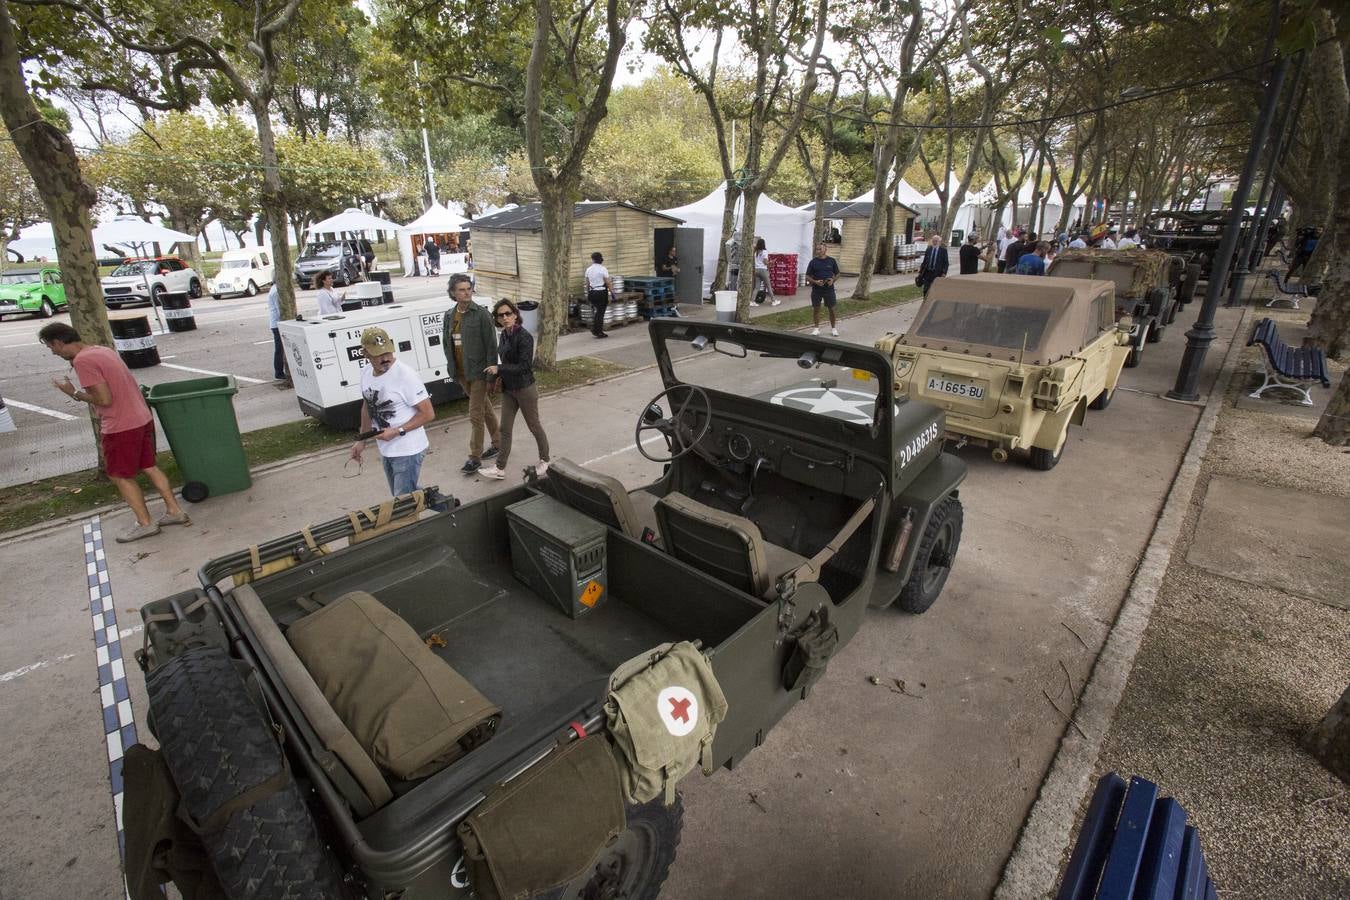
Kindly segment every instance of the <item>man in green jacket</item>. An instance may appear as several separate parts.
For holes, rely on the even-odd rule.
[[[498,420],[489,398],[489,379],[484,370],[497,363],[497,333],[489,312],[474,302],[471,279],[466,273],[456,273],[449,278],[449,294],[456,304],[444,313],[442,342],[446,355],[448,371],[468,397],[471,432],[469,456],[460,471],[467,476],[480,471],[482,460],[497,456],[498,451],[499,429]],[[483,441],[485,424],[491,440],[491,446],[484,452]]]

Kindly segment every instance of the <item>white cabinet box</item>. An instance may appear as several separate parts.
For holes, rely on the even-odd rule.
[[[447,378],[446,357],[441,343],[444,311],[452,304],[446,299],[366,307],[359,310],[302,321],[281,321],[279,328],[300,408],[306,414],[334,427],[355,429],[359,426],[361,369],[368,365],[360,346],[361,333],[368,327],[383,327],[397,346],[397,359],[417,370],[435,405],[465,396],[456,383]],[[481,303],[486,298],[474,298]]]

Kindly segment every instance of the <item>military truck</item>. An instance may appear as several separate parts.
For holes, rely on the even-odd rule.
[[[411,495],[205,562],[199,587],[143,606],[149,723],[161,749],[128,754],[127,869],[143,878],[217,879],[227,897],[656,897],[674,859],[683,819],[675,781],[692,768],[733,767],[767,739],[861,626],[868,606],[922,613],[938,598],[951,570],[961,539],[963,462],[943,450],[944,413],[930,404],[896,399],[890,359],[870,347],[746,326],[673,319],[652,321],[650,331],[664,390],[635,417],[635,450],[661,465],[661,477],[636,490],[565,458],[496,494],[460,506],[432,495]],[[452,508],[435,514],[424,508],[438,499]],[[184,858],[210,862],[183,874]]]
[[[1178,306],[1177,292],[1171,281],[1172,267],[1169,255],[1161,250],[1134,248],[1126,250],[1071,249],[1061,252],[1053,261],[1047,271],[1050,276],[1108,281],[1114,284],[1117,320],[1128,319],[1130,325],[1131,349],[1124,367],[1136,367],[1141,359],[1145,344],[1161,341],[1167,327],[1175,318]]]
[[[990,447],[995,461],[1007,461],[1010,452],[1024,451],[1032,468],[1049,471],[1061,460],[1070,425],[1083,425],[1087,409],[1104,410],[1112,399],[1126,355],[1131,351],[1129,325],[1117,325],[1112,282],[1072,278],[1038,277],[1011,278],[989,273],[936,280],[907,333],[885,335],[875,346],[892,358],[897,395],[938,406],[946,412],[946,433],[958,443]]]
[[[1194,266],[1194,276],[1188,275],[1187,280],[1191,285],[1190,292],[1194,293],[1194,284],[1201,278],[1209,278],[1229,217],[1229,210],[1163,210],[1154,212],[1148,217],[1145,228],[1150,246],[1167,252],[1183,260],[1188,268]],[[1252,217],[1244,217],[1237,243],[1237,253],[1246,241],[1248,230],[1255,226]],[[1258,265],[1263,248],[1253,246],[1249,268]]]

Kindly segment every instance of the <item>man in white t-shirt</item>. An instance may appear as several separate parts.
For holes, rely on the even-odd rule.
[[[1112,228],[1108,232],[1102,239],[1099,248],[1105,250],[1117,250],[1117,233],[1116,229]]]
[[[997,271],[1003,273],[1006,268],[1006,257],[1009,246],[1018,239],[1012,230],[1000,226],[997,242]]]
[[[584,275],[588,301],[593,309],[592,335],[598,338],[607,338],[608,334],[603,329],[604,313],[613,294],[613,282],[607,269],[603,264],[603,254],[594,251],[591,255],[592,263],[585,271]]]
[[[361,410],[361,434],[373,431],[391,493],[395,497],[417,490],[421,467],[429,442],[423,426],[433,420],[435,414],[425,386],[412,368],[395,359],[395,344],[384,329],[373,327],[362,332],[361,345],[368,365],[362,367],[360,387],[363,399]],[[360,461],[366,442],[359,438],[352,446],[351,458]]]
[[[1086,232],[1080,232],[1069,242],[1068,247],[1071,249],[1086,249],[1088,245],[1086,239]]]

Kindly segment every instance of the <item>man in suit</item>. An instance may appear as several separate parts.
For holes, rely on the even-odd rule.
[[[978,236],[973,231],[967,238],[966,243],[962,245],[959,252],[960,274],[965,275],[978,273],[980,265],[980,249],[978,245]]]
[[[922,288],[925,298],[934,280],[947,274],[949,265],[947,249],[942,246],[942,240],[940,234],[935,234],[930,238],[929,247],[924,256],[916,282]]]

